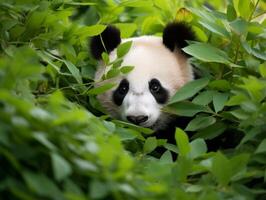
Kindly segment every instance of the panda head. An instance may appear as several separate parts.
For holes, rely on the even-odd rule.
[[[189,26],[182,23],[171,23],[165,27],[162,37],[150,36],[143,36],[121,40],[119,30],[113,26],[109,26],[98,36],[93,37],[90,44],[91,54],[100,61],[102,52],[107,51],[111,60],[116,59],[116,49],[119,44],[128,41],[132,41],[131,48],[124,58],[121,66],[134,66],[134,69],[126,75],[122,75],[110,81],[117,83],[117,87],[102,94],[98,95],[99,101],[109,114],[115,118],[130,122],[140,126],[152,128],[156,130],[160,129],[167,125],[171,118],[170,116],[162,112],[161,109],[174,94],[185,84],[193,79],[193,73],[187,57],[180,49],[187,45],[187,40],[194,40],[194,35]],[[101,60],[95,76],[96,80],[101,78],[106,69]]]

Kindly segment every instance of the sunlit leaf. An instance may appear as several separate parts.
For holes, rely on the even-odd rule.
[[[144,145],[143,149],[144,153],[149,153],[154,150],[157,146],[157,141],[155,137],[150,137],[148,138],[147,138],[144,144]]]
[[[207,78],[203,78],[201,79],[197,79],[199,80],[192,81],[188,83],[176,92],[176,93],[171,99],[168,104],[172,104],[189,98],[193,96],[202,89],[207,86],[207,85],[209,81]]]
[[[176,128],[175,135],[175,139],[179,150],[179,154],[183,156],[187,155],[190,151],[191,149],[188,138],[187,134],[181,129],[180,128]]]
[[[106,27],[107,26],[103,25],[97,24],[99,25],[94,25],[80,28],[75,34],[80,35],[82,37],[89,37],[93,36],[98,35],[103,32]]]
[[[120,70],[123,74],[127,74],[133,70],[134,68],[134,66],[124,66],[120,68]]]
[[[64,62],[71,73],[76,80],[79,84],[82,84],[82,78],[80,74],[80,72],[76,66],[72,63],[70,61],[66,61],[66,59]]]
[[[215,123],[216,121],[216,119],[214,117],[210,116],[207,117],[203,116],[204,117],[198,116],[200,117],[197,117],[190,121],[190,122],[187,126],[185,130],[188,131],[193,131],[197,130],[202,129],[211,125]]]
[[[117,50],[117,54],[118,58],[120,58],[126,55],[130,49],[132,44],[132,41],[128,41],[128,42],[123,43],[118,46]]]
[[[200,43],[194,43],[196,44],[192,44],[187,47],[183,48],[183,51],[203,61],[208,62],[215,62],[227,64],[229,63],[229,59],[227,54],[223,51],[219,49],[208,44]]]
[[[201,139],[196,139],[191,142],[190,141],[191,150],[189,154],[189,156],[193,159],[203,155],[207,152],[207,146],[204,140],[200,138]]]
[[[200,112],[210,112],[210,109],[202,105],[195,104],[190,102],[179,102],[170,105],[164,108],[163,107],[163,111],[173,114],[182,116],[186,116],[190,117],[195,115],[196,114]]]
[[[253,1],[247,0],[242,0],[238,2],[238,10],[241,16],[245,18],[245,19],[249,19],[249,18],[254,7],[253,3],[251,2]]]
[[[102,85],[95,88],[91,89],[87,92],[87,94],[92,95],[97,95],[105,92],[116,86],[118,84],[112,83],[109,83]]]
[[[188,23],[192,21],[193,17],[191,12],[185,8],[182,8],[178,10],[175,17],[175,21],[178,22],[186,22]]]

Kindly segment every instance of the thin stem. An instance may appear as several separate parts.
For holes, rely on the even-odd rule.
[[[252,19],[253,15],[255,12],[258,5],[260,1],[261,0],[257,0],[255,5],[251,13],[250,14],[248,21],[249,23]],[[237,62],[240,48],[240,40],[237,45],[236,54],[235,53],[234,64],[238,63]]]
[[[102,38],[102,35],[100,33],[100,39],[106,53],[108,53],[108,52],[105,46],[104,42]]]
[[[252,17],[255,12],[258,5],[260,1],[261,0],[257,0],[257,1],[249,17],[248,21],[250,22],[252,19]]]
[[[252,16],[252,20],[257,18],[265,14],[266,14],[266,11],[263,12],[253,17]]]

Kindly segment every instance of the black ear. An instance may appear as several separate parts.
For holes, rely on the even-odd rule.
[[[189,25],[184,23],[179,23],[175,22],[173,23],[169,23],[165,28],[163,32],[163,43],[166,47],[172,51],[174,51],[175,48],[179,48],[180,49],[188,45],[189,44],[185,41],[188,40],[194,40],[195,38],[194,33]]]
[[[101,54],[106,51],[109,53],[113,50],[121,43],[120,30],[113,26],[108,25],[104,31],[99,35],[95,36],[91,39],[90,47],[91,53],[95,59],[101,59]]]

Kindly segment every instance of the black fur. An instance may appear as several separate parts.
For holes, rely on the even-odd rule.
[[[162,86],[159,80],[155,79],[152,79],[149,83],[149,89],[151,93],[154,97],[157,102],[157,103],[162,104],[166,103],[169,97],[168,91],[163,87]]]
[[[121,43],[120,30],[113,26],[108,25],[104,31],[99,35],[95,36],[91,39],[90,47],[91,53],[95,59],[101,59],[101,54],[106,51],[109,53],[113,50]],[[104,45],[105,46],[103,46],[102,42],[103,40]],[[102,37],[102,40],[101,39]]]
[[[128,80],[124,79],[120,82],[120,83],[118,87],[113,93],[113,101],[116,105],[121,106],[125,97],[128,92],[129,88],[129,84]]]
[[[184,23],[179,23],[173,22],[175,23],[169,23],[165,28],[163,32],[163,43],[169,50],[174,51],[176,47],[177,48],[179,49],[183,48],[188,45],[187,41],[185,40],[195,40],[195,38],[194,33],[189,25]]]

